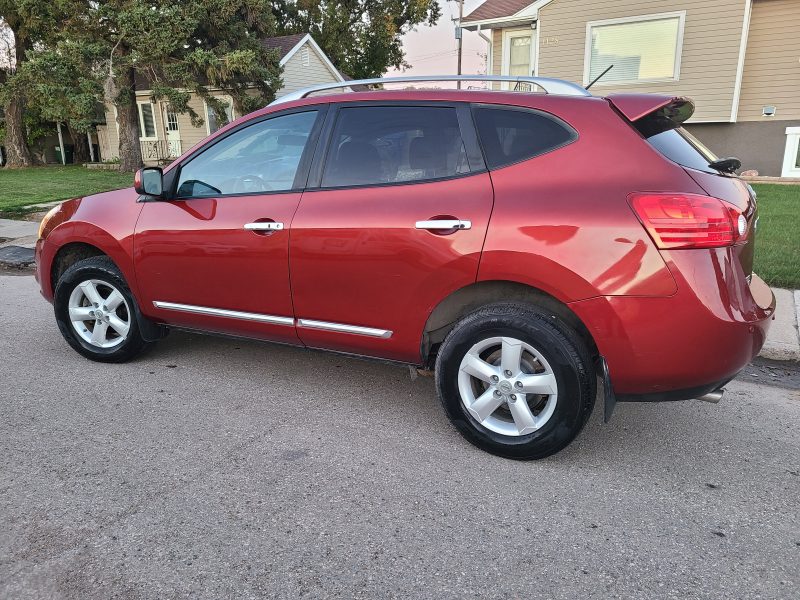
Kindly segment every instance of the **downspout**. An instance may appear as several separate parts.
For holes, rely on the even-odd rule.
[[[493,44],[492,39],[483,34],[480,24],[478,25],[477,30],[478,35],[485,41],[487,42],[487,75],[493,75],[492,71],[493,67]]]

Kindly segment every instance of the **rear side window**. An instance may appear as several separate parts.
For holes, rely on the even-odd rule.
[[[577,139],[577,133],[570,127],[554,117],[534,110],[478,107],[474,112],[476,125],[485,156],[487,166],[492,169],[529,159],[561,147]]]
[[[340,108],[322,179],[322,187],[335,187],[400,183],[438,179],[468,173],[469,168],[455,108],[449,107],[395,106]]]
[[[713,152],[706,147],[687,131],[682,128],[678,128],[660,132],[647,138],[648,142],[665,157],[682,166],[712,173],[718,173],[708,165],[718,159]]]

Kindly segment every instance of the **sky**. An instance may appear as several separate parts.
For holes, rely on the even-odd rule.
[[[387,72],[387,76],[398,75],[430,75],[453,74],[457,73],[457,41],[455,37],[455,25],[450,18],[458,18],[458,3],[454,1],[438,0],[443,12],[436,27],[418,27],[416,31],[410,32],[403,37],[403,42],[406,53],[406,60],[412,67],[402,72],[393,69]],[[488,44],[474,32],[464,31],[464,38],[462,72],[466,74],[486,73],[485,62]],[[482,0],[464,0],[464,15],[468,14],[484,1]]]

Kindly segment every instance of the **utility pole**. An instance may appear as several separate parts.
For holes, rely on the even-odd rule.
[[[459,16],[456,31],[458,46],[457,69],[457,75],[462,75],[462,60],[463,38],[463,31],[461,28],[461,24],[463,17],[463,6],[464,0],[458,0],[459,6]],[[461,81],[457,81],[457,88],[461,90]]]

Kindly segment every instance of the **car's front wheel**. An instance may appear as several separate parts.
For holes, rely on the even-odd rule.
[[[444,341],[437,356],[436,378],[439,397],[451,421],[464,437],[477,446],[494,454],[514,459],[539,459],[558,452],[572,441],[587,421],[594,403],[596,384],[590,356],[585,344],[577,333],[559,318],[533,306],[513,304],[494,304],[468,315],[455,325]]]
[[[78,352],[89,359],[104,362],[121,362],[131,359],[151,345],[142,337],[136,315],[135,301],[120,271],[110,258],[103,256],[81,260],[70,266],[60,277],[56,287],[54,302],[56,321],[65,340]]]

